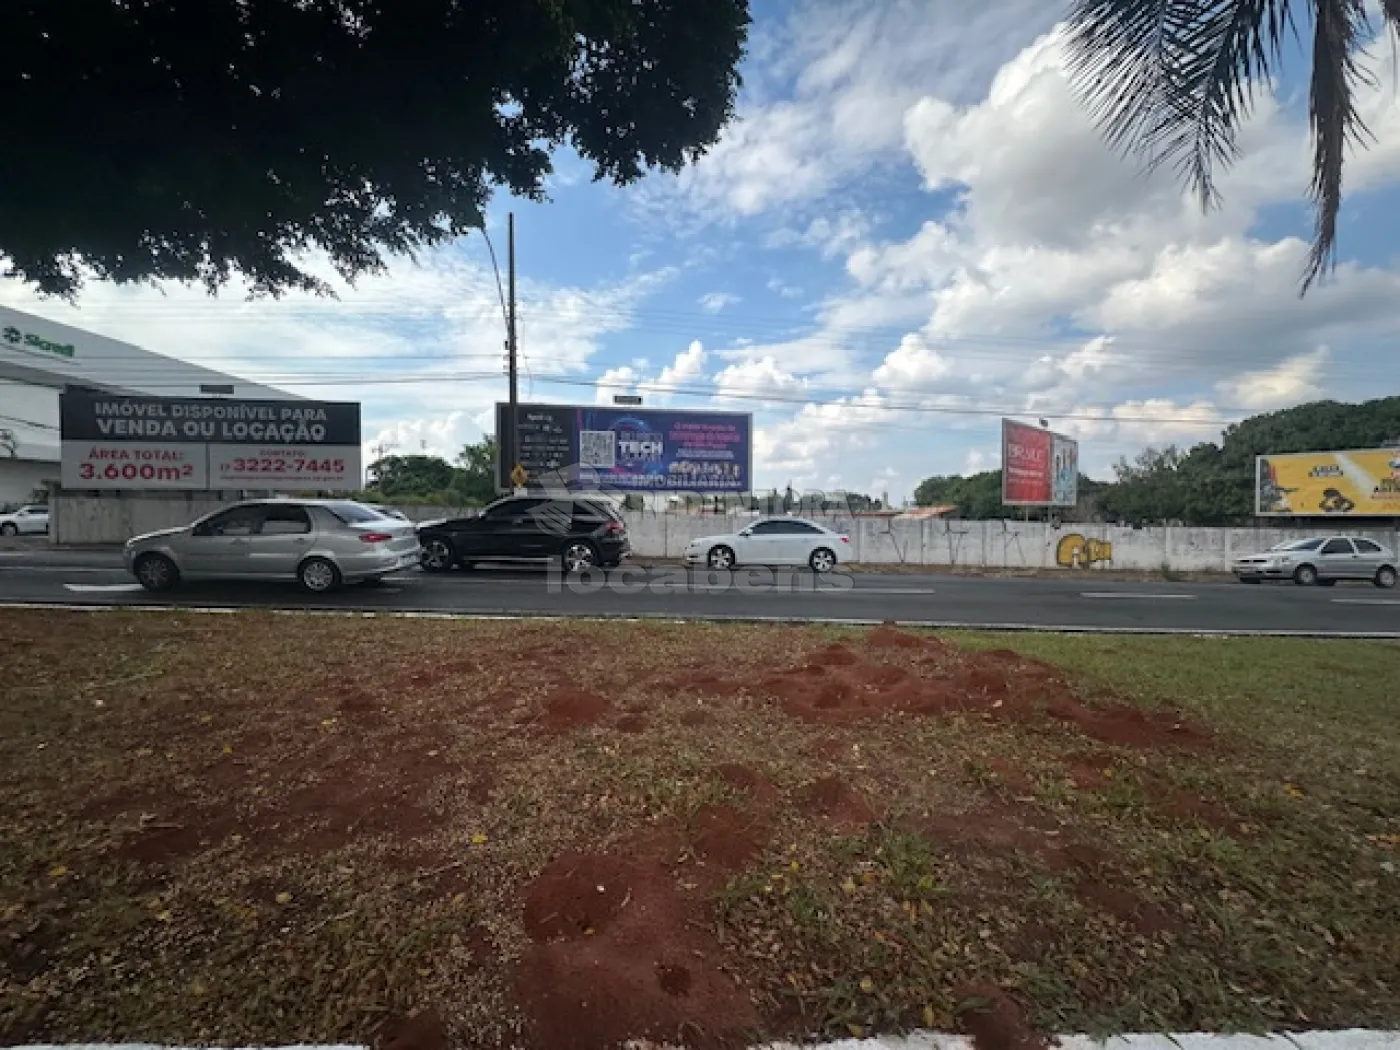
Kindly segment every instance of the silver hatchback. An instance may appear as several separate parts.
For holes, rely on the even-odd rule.
[[[1366,537],[1318,536],[1281,543],[1264,552],[1235,559],[1231,569],[1242,583],[1257,583],[1265,579],[1288,580],[1303,586],[1330,586],[1341,580],[1370,581],[1379,587],[1390,588],[1396,585],[1398,562],[1393,552]]]
[[[309,593],[326,593],[345,583],[377,580],[390,573],[418,565],[421,550],[414,525],[350,500],[278,500],[249,501],[218,511],[184,527],[154,532],[130,539],[123,550],[126,568],[148,591],[169,591],[183,580],[246,579],[297,581]]]

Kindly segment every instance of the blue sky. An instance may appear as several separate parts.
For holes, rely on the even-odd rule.
[[[1145,444],[1213,439],[1233,419],[1325,396],[1353,400],[1396,393],[1400,304],[1400,121],[1391,48],[1375,48],[1376,84],[1359,101],[1378,144],[1351,159],[1338,275],[1300,301],[1295,292],[1310,229],[1303,65],[1290,53],[1275,98],[1263,98],[1241,140],[1247,155],[1222,181],[1226,206],[1206,216],[1167,176],[1146,177],[1108,151],[1067,89],[1055,21],[1062,9],[1030,0],[997,0],[973,9],[945,0],[757,2],[740,119],[697,167],[623,188],[596,183],[575,156],[559,154],[548,203],[495,201],[488,222],[503,265],[506,211],[517,213],[524,395],[540,400],[592,402],[623,389],[640,391],[649,405],[742,408],[755,412],[759,484],[909,495],[921,477],[997,466],[999,416],[1042,417],[1081,440],[1083,466],[1098,476]],[[200,290],[90,287],[76,309],[0,285],[0,302],[309,395],[363,400],[367,445],[450,454],[481,435],[492,403],[503,395],[501,313],[485,243],[476,235],[327,300],[242,301],[235,290],[211,302]]]

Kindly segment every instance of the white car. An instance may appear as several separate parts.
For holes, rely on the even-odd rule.
[[[691,541],[684,554],[684,561],[690,565],[704,565],[712,569],[725,570],[744,565],[773,566],[808,566],[817,573],[826,573],[850,558],[850,542],[848,537],[817,523],[794,517],[760,519],[736,533],[703,537]]]
[[[1393,588],[1396,584],[1398,562],[1393,552],[1364,537],[1319,536],[1280,543],[1266,552],[1235,559],[1231,569],[1242,583],[1258,583],[1264,579],[1289,580],[1304,586],[1330,586],[1343,579],[1369,581],[1382,588]]]
[[[28,505],[8,514],[0,514],[0,535],[10,536],[47,533],[49,528],[49,508],[43,505]]]

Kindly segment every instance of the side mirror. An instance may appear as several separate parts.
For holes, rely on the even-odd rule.
[[[740,531],[739,536],[742,537],[748,537],[752,535],[753,531],[752,527],[748,527]]]

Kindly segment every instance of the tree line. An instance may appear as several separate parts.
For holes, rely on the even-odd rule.
[[[1355,404],[1324,400],[1252,417],[1225,429],[1220,442],[1203,442],[1184,450],[1173,445],[1147,448],[1132,460],[1123,457],[1113,466],[1114,480],[1105,484],[1080,475],[1080,516],[1137,525],[1168,523],[1201,526],[1225,526],[1245,523],[1255,515],[1255,458],[1260,455],[1400,446],[1400,396]],[[954,504],[965,519],[1019,518],[1021,510],[1001,505],[1001,470],[966,476],[936,476],[925,479],[915,490],[918,505]]]

